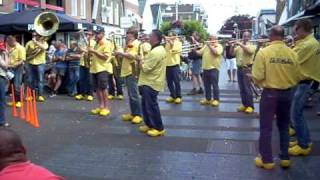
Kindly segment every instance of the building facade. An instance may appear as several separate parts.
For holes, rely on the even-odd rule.
[[[267,30],[276,24],[276,11],[272,9],[261,9],[253,22],[253,24],[252,33],[253,37],[257,38],[263,36],[267,36],[268,34]]]
[[[152,14],[154,27],[159,28],[161,23],[165,21],[170,21],[170,22],[178,20],[182,21],[187,20],[195,20],[201,22],[205,28],[208,28],[208,22],[207,24],[208,16],[204,9],[201,5],[197,4],[179,4],[175,3],[177,4],[152,4],[151,7]]]
[[[287,31],[287,35],[292,33],[292,28],[295,21],[299,19],[308,18],[312,20],[314,27],[314,31],[315,35],[319,40],[320,34],[320,18],[319,14],[320,10],[320,0],[288,0],[286,3],[285,7],[282,12],[280,17],[279,20],[278,24],[281,25],[285,26]]]
[[[139,27],[142,22],[141,18],[139,14],[139,5],[137,0],[0,0],[0,13],[4,14],[36,8],[40,8],[58,13],[62,13],[72,17],[96,24],[104,27],[107,33],[113,33],[117,35],[117,38],[123,38],[125,34],[125,30],[121,26],[121,18],[127,16],[132,20],[132,25]],[[54,38],[64,40],[69,44],[70,40],[79,38],[77,33],[68,32],[70,33],[57,33]]]

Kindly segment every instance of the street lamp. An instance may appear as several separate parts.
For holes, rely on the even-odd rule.
[[[234,23],[233,26],[234,29],[236,34],[236,39],[239,39],[239,35],[238,32],[239,34],[238,24],[236,23]]]

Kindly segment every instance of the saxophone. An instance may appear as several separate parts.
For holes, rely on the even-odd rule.
[[[137,60],[138,58],[142,56],[143,58],[143,53],[141,53],[143,44],[143,42],[140,42],[138,48],[138,53],[135,58],[134,62],[132,64],[132,72],[134,76],[138,79],[139,79],[140,72],[140,68],[139,63]]]

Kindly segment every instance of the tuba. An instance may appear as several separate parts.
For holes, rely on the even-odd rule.
[[[47,37],[52,35],[53,34],[58,30],[59,26],[59,20],[55,13],[49,12],[45,12],[41,13],[35,18],[34,23],[35,31],[41,36]]]
[[[57,16],[54,13],[50,12],[43,12],[36,16],[36,17],[34,21],[34,28],[37,33],[41,36],[42,36],[43,40],[55,33],[58,30],[59,26],[59,20]],[[29,61],[31,60],[43,51],[41,48],[37,47],[36,48],[32,50],[28,50],[26,53],[26,60]]]

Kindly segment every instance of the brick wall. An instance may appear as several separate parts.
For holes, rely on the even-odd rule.
[[[3,2],[1,6],[0,4],[0,12],[3,13],[10,13],[14,11],[14,0],[2,0]]]

